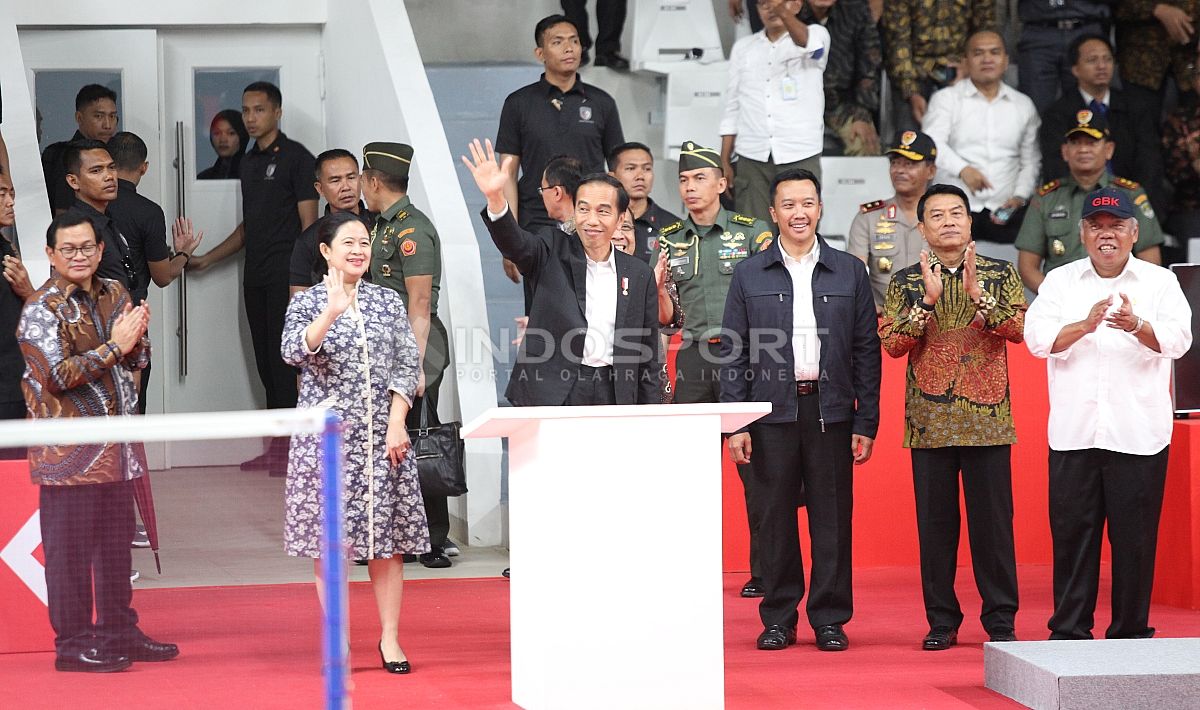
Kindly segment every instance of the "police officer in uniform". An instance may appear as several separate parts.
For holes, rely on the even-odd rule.
[[[437,423],[438,391],[449,360],[447,331],[437,315],[441,273],[441,248],[439,235],[429,218],[412,204],[407,194],[413,147],[401,143],[373,142],[363,148],[361,187],[368,209],[380,214],[371,233],[372,248],[370,273],[373,283],[395,290],[402,296],[423,360],[423,387],[418,387],[417,398],[409,413],[407,424],[410,429],[419,426],[422,406],[427,406],[428,423]],[[433,568],[447,568],[452,564],[445,554],[449,525],[447,499],[443,496],[423,495],[430,531],[431,551],[421,555],[422,565]]]
[[[689,216],[660,229],[660,244],[667,257],[668,279],[676,285],[684,322],[683,340],[676,359],[675,404],[720,402],[720,332],[728,288],[736,265],[769,245],[774,237],[771,227],[764,221],[726,210],[721,206],[720,197],[727,187],[718,152],[687,140],[682,146],[679,159],[679,190]],[[750,520],[751,577],[740,593],[745,597],[762,597],[763,589],[757,570],[757,556],[755,539],[756,521]],[[748,500],[751,495],[751,481],[747,467],[739,467]],[[660,303],[670,297],[665,283],[659,293]]]
[[[936,175],[936,145],[927,134],[913,131],[897,132],[892,144],[885,152],[889,158],[889,174],[895,192],[892,197],[863,204],[850,227],[846,251],[867,263],[877,313],[881,313],[886,293],[892,274],[917,262],[925,243],[918,229],[916,209],[920,198]]]
[[[1063,137],[1062,152],[1070,173],[1066,176],[1043,185],[1032,200],[1015,244],[1018,250],[1018,270],[1024,285],[1036,294],[1046,273],[1058,267],[1085,257],[1087,253],[1078,233],[1085,197],[1095,190],[1111,186],[1122,189],[1129,194],[1139,226],[1139,237],[1133,248],[1137,258],[1161,265],[1161,247],[1164,237],[1147,194],[1140,184],[1132,180],[1111,175],[1107,168],[1115,149],[1106,118],[1086,108],[1076,113],[1076,124]]]

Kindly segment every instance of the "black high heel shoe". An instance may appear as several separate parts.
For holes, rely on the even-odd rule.
[[[407,674],[411,672],[411,666],[408,660],[388,662],[384,657],[382,649],[382,643],[379,643],[379,649],[382,666],[388,673],[397,674]]]

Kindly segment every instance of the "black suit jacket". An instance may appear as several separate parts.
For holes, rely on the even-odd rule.
[[[1140,104],[1118,89],[1112,87],[1107,117],[1112,138],[1116,145],[1112,162],[1114,175],[1138,181],[1145,189],[1156,211],[1164,215],[1168,212],[1163,193],[1164,170],[1159,125],[1152,106]],[[1088,107],[1078,89],[1071,89],[1043,113],[1039,136],[1039,141],[1043,157],[1043,176],[1046,181],[1062,178],[1070,173],[1061,155],[1061,148],[1066,132],[1077,125],[1076,113]]]
[[[501,254],[514,263],[524,276],[535,283],[527,331],[522,343],[505,397],[515,406],[563,406],[578,372],[587,325],[585,316],[586,256],[578,236],[549,231],[533,234],[519,227],[510,210],[494,223],[484,209],[482,219]],[[648,264],[618,250],[615,255],[618,287],[614,350],[615,397],[617,404],[654,404],[661,403],[657,287]]]

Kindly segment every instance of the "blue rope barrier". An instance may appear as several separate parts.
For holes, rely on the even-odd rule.
[[[322,442],[323,465],[322,496],[324,503],[321,568],[325,587],[326,608],[323,629],[323,662],[327,710],[341,710],[348,706],[346,692],[348,668],[347,659],[347,568],[344,539],[342,455],[342,435],[340,419],[335,412],[329,411],[326,416]]]

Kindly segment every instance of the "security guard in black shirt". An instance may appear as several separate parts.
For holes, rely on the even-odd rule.
[[[327,203],[324,216],[308,227],[297,240],[293,249],[289,272],[289,288],[292,295],[313,286],[320,280],[313,269],[319,256],[317,233],[321,224],[332,214],[340,212],[351,212],[357,215],[369,231],[374,227],[378,213],[370,211],[361,200],[359,164],[355,155],[345,149],[335,148],[323,152],[317,156],[315,164],[315,190]]]
[[[649,196],[654,185],[654,159],[649,147],[641,143],[630,142],[620,145],[611,151],[608,158],[609,172],[621,182],[629,197],[629,205],[634,217],[634,253],[652,265],[659,255],[659,233],[662,228],[679,221],[678,217],[657,205]]]
[[[75,99],[77,130],[70,140],[51,144],[42,154],[43,169],[52,216],[68,209],[74,200],[73,189],[66,183],[65,155],[68,144],[75,141],[90,140],[107,143],[117,131],[119,116],[116,92],[97,84],[90,84],[81,88]]]

